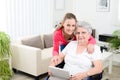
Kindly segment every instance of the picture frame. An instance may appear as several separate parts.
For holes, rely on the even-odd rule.
[[[65,6],[65,0],[54,0],[55,4],[55,10],[64,10]]]
[[[110,0],[96,0],[96,11],[99,12],[109,12],[110,10]]]

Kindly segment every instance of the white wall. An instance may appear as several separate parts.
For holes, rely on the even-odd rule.
[[[119,29],[120,29],[120,25],[119,27],[114,26],[117,24],[117,20],[118,14],[117,15],[118,11],[117,13],[118,5],[118,0],[110,0],[110,12],[97,12],[96,9],[96,0],[74,0],[73,3],[73,11],[76,15],[79,21],[80,19],[80,21],[83,20],[87,21],[92,24],[93,28],[95,28],[97,32],[97,35],[102,33],[111,34],[114,30]]]
[[[73,0],[64,0],[64,9],[60,10],[56,10],[55,6],[56,8],[56,1],[54,0],[54,4],[53,13],[53,26],[54,26],[60,22],[63,18],[65,14],[65,13],[70,12],[74,11],[73,10],[72,7],[73,9]]]
[[[118,1],[120,0],[110,0],[110,11],[108,12],[97,12],[96,9],[96,0],[65,0],[65,9],[63,10],[55,10],[55,6],[54,8],[53,13],[53,25],[57,24],[58,22],[62,20],[65,14],[65,13],[70,12],[74,13],[78,19],[80,21],[85,20],[83,21],[88,21],[93,27],[94,28],[95,28],[97,33],[96,37],[100,34],[104,33],[107,34],[111,34],[114,30],[119,29],[120,29],[120,26],[118,26]],[[53,1],[55,2],[55,0]],[[53,4],[55,5],[55,3]]]
[[[0,31],[6,31],[6,0],[0,0]]]
[[[36,1],[31,0],[25,0],[26,3],[27,2],[31,3],[29,2],[33,1],[34,3],[35,4],[30,4],[26,5],[26,6],[30,6],[30,5],[34,6],[32,8],[30,7],[32,11],[34,12],[29,14],[31,15],[26,15],[30,13],[25,13],[25,12],[29,11],[27,12],[31,11],[26,8],[24,8],[25,7],[24,3],[22,7],[22,4],[18,3],[17,2],[19,1],[13,0],[0,0],[0,30],[6,31],[6,25],[9,29],[10,28],[9,26],[15,25],[19,25],[14,27],[17,28],[18,26],[22,26],[20,28],[21,30],[26,27],[28,29],[29,25],[36,26],[37,26],[37,31],[34,29],[33,31],[32,29],[30,30],[34,32],[29,33],[25,32],[26,34],[30,34],[30,35],[34,33],[38,32],[39,34],[43,33],[48,32],[48,27],[50,31],[54,26],[57,23],[62,20],[66,12],[72,12],[77,16],[78,20],[83,20],[87,21],[91,23],[94,29],[95,28],[97,30],[97,34],[104,33],[112,33],[114,30],[119,29],[120,29],[120,27],[114,25],[116,25],[118,21],[117,15],[118,17],[118,11],[117,13],[118,7],[118,1],[120,0],[110,0],[110,12],[96,12],[96,0],[64,0],[65,2],[65,8],[62,10],[56,10],[55,7],[55,0],[50,0],[52,1],[46,0],[43,1],[46,2],[42,4],[43,6],[47,4],[51,9],[48,10],[50,11],[45,11],[47,12],[43,15],[47,15],[45,18],[51,20],[51,22],[43,25],[46,27],[40,26],[41,23],[40,18],[41,15],[39,14],[41,10],[39,7],[39,3],[36,3],[37,1],[40,2],[39,0],[34,0]],[[26,26],[23,24],[14,24],[10,22],[10,17],[12,17],[12,19],[17,19],[20,17],[21,20],[20,21],[24,20],[25,16],[24,18],[25,15],[29,16],[32,15],[31,17],[27,18],[25,22],[26,22],[27,26]],[[15,11],[10,12],[10,7],[12,7],[16,12],[18,7],[23,13],[13,12]],[[6,1],[7,2],[13,3],[11,2],[15,1],[17,4],[11,5],[6,5]],[[50,16],[48,16],[47,13],[50,12]],[[20,0],[21,2],[25,1],[23,0]],[[19,17],[16,15],[19,15],[20,13],[20,16]],[[18,20],[15,22],[19,23]],[[45,22],[45,20],[43,21],[42,19],[42,22]],[[28,23],[31,21],[33,23]],[[20,33],[17,35],[21,35],[21,33]],[[50,4],[46,3],[49,2],[50,2]],[[45,7],[42,9],[46,9]],[[15,30],[10,29],[13,31]],[[23,8],[23,9],[24,10],[20,9]],[[47,25],[51,24],[50,25],[50,26]],[[38,15],[33,15],[36,14]],[[11,15],[13,16],[8,16]],[[50,23],[52,22],[53,24]],[[8,25],[5,24],[7,23]],[[33,21],[32,19],[33,17]],[[53,19],[53,23],[52,21]],[[25,27],[23,27],[24,25]],[[9,14],[6,14],[7,13]],[[20,7],[21,6],[21,8]]]

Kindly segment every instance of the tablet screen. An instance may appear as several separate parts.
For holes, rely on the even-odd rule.
[[[49,70],[51,71],[52,75],[53,76],[62,78],[67,79],[69,79],[70,75],[69,72],[63,69],[57,67],[49,66]]]

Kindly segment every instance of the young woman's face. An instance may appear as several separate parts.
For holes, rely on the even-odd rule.
[[[81,27],[80,27],[78,28],[77,28],[75,33],[76,35],[77,41],[81,43],[85,43],[89,41],[88,40],[90,37],[90,33],[85,29]]]
[[[75,30],[76,26],[76,22],[75,19],[66,19],[63,24],[64,28],[64,32],[69,35],[72,35]]]

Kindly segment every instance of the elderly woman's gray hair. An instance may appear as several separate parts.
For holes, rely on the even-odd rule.
[[[78,22],[76,26],[76,30],[78,27],[81,27],[85,29],[91,34],[92,34],[92,29],[91,25],[87,22],[83,21],[79,22]]]

